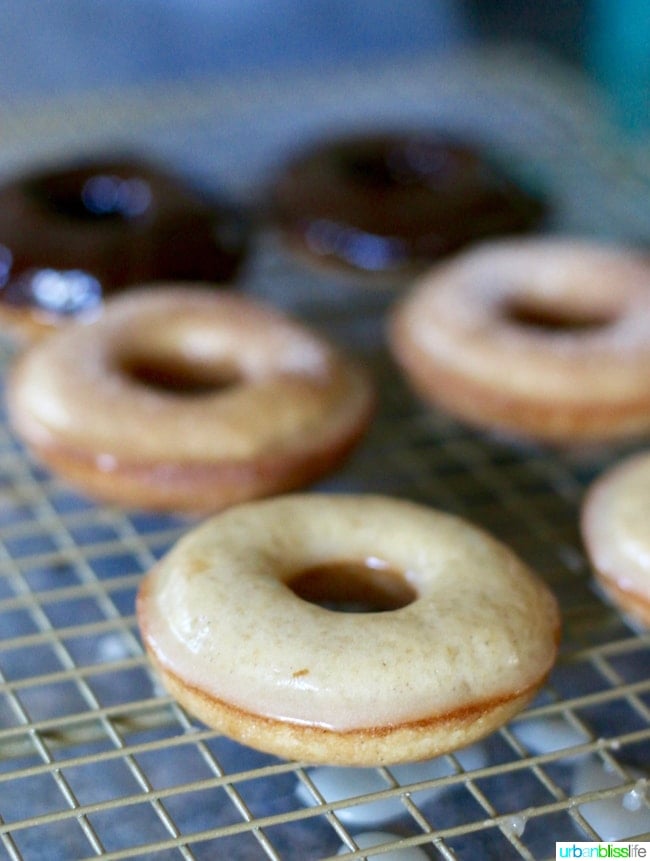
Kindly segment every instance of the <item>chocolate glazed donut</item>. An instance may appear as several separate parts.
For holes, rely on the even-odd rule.
[[[306,146],[282,167],[271,189],[270,216],[291,248],[312,261],[369,273],[410,271],[447,255],[473,241],[497,235],[523,232],[539,224],[546,207],[540,198],[523,188],[477,145],[435,133],[386,133],[348,135]]]
[[[19,177],[0,188],[0,319],[28,338],[36,337],[59,323],[72,318],[97,316],[103,298],[131,284],[160,280],[225,283],[235,278],[245,257],[249,240],[246,219],[235,207],[220,199],[202,194],[183,179],[142,160],[129,157],[107,157],[75,162]]]

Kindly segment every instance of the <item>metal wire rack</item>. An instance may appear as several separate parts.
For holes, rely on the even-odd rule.
[[[254,752],[198,725],[163,692],[144,657],[134,617],[134,597],[141,576],[194,521],[96,505],[45,471],[26,455],[0,415],[0,853],[11,859],[260,859],[314,861],[331,857],[362,858],[368,851],[354,839],[370,829],[389,833],[373,854],[418,848],[428,859],[550,860],[558,840],[649,839],[647,782],[650,753],[650,637],[629,624],[595,592],[578,536],[577,517],[584,488],[623,450],[553,451],[476,433],[418,405],[383,347],[383,319],[395,292],[373,291],[304,269],[262,232],[242,287],[288,308],[366,360],[377,381],[381,405],[369,435],[346,466],[317,489],[369,491],[403,496],[467,516],[508,543],[546,579],[561,600],[565,629],[561,659],[542,693],[527,710],[468,754],[460,752],[414,770],[384,768],[337,774],[335,795],[318,769]],[[37,111],[10,112],[0,155],[5,171],[76,148],[90,150],[107,140],[155,151],[213,182],[215,164],[234,192],[253,202],[279,151],[308,131],[372,119],[444,122],[508,145],[519,162],[537,170],[555,196],[557,229],[637,240],[650,237],[649,174],[628,156],[623,158],[587,87],[545,59],[488,54],[451,59],[414,61],[385,69],[340,69],[331,80],[269,81],[214,87],[214,82],[91,97]],[[11,346],[2,346],[2,368],[12,362]]]

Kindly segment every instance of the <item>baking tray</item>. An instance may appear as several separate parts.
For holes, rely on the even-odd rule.
[[[468,517],[509,544],[546,580],[561,600],[565,629],[561,656],[549,682],[528,709],[474,749],[410,770],[387,768],[338,773],[334,784],[348,788],[346,797],[331,797],[318,769],[251,751],[208,730],[185,713],[162,690],[143,653],[134,616],[134,597],[142,575],[195,521],[191,519],[93,504],[30,459],[0,416],[0,855],[12,859],[270,859],[286,861],[365,857],[354,838],[372,829],[390,833],[374,855],[418,847],[428,859],[554,859],[556,840],[650,839],[646,780],[650,758],[650,638],[621,617],[594,589],[577,528],[580,502],[589,481],[626,452],[623,447],[584,451],[558,451],[478,433],[418,404],[384,347],[385,316],[400,287],[370,288],[311,269],[289,257],[271,231],[261,228],[239,288],[289,310],[365,361],[378,384],[379,410],[368,436],[343,468],[314,488],[320,491],[380,492],[411,499]],[[275,166],[290,148],[309,136],[371,124],[441,125],[482,139],[508,152],[513,164],[546,187],[555,207],[547,230],[647,243],[650,233],[650,170],[640,153],[609,125],[598,94],[575,73],[529,52],[487,50],[368,68],[346,67],[324,76],[280,77],[231,82],[206,80],[89,94],[45,105],[1,106],[0,171],[7,173],[68,154],[118,146],[157,156],[254,207]],[[3,370],[14,357],[9,343],[0,345]]]

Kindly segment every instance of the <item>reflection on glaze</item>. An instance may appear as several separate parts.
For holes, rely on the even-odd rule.
[[[136,177],[125,180],[111,175],[98,174],[88,179],[82,187],[81,198],[86,210],[96,216],[119,216],[127,219],[141,215],[149,209],[152,199],[152,191],[149,183]]]
[[[44,315],[53,323],[58,316],[94,315],[101,303],[102,297],[132,284],[160,280],[226,282],[236,276],[248,246],[247,226],[240,214],[220,201],[207,199],[181,180],[138,160],[116,158],[65,166],[13,181],[0,188],[0,301],[16,309],[32,310],[39,320]]]
[[[32,197],[35,204],[58,215],[75,219],[96,220],[112,218],[127,220],[143,215],[150,207],[153,197],[151,183],[136,174],[122,175],[110,172],[110,167],[105,173],[99,166],[97,170],[84,170],[47,174],[25,184],[26,194]]]
[[[473,145],[434,134],[383,133],[324,141],[297,154],[279,175],[272,192],[272,216],[290,242],[302,247],[317,258],[333,260],[352,268],[369,272],[389,271],[425,263],[455,251],[473,240],[530,229],[539,222],[546,208],[541,201],[512,181],[490,157]]]
[[[13,263],[13,256],[9,248],[4,245],[0,244],[0,287],[4,287],[8,281]]]
[[[308,225],[305,235],[307,244],[312,251],[320,255],[332,255],[340,258],[351,265],[370,271],[378,271],[397,268],[406,262],[409,251],[405,242],[395,237],[383,237],[326,219],[319,219]]]
[[[23,273],[6,284],[2,297],[5,303],[19,307],[29,306],[49,314],[64,316],[81,316],[98,310],[102,300],[102,290],[100,282],[89,273],[79,270],[34,269]]]

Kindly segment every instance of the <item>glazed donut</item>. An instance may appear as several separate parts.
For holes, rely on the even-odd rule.
[[[138,594],[137,613],[144,644],[170,693],[205,723],[250,746],[289,758],[342,765],[376,765],[423,759],[460,748],[500,726],[529,702],[554,664],[559,636],[558,608],[552,594],[506,546],[461,519],[407,501],[372,495],[297,494],[244,504],[217,515],[183,537],[145,577]],[[337,611],[352,602],[353,612]]]
[[[236,276],[246,253],[248,241],[245,218],[226,201],[204,195],[185,180],[138,158],[117,157],[97,157],[54,166],[18,177],[0,188],[0,322],[14,334],[30,341],[71,318],[89,319],[97,315],[104,297],[130,284],[160,280],[227,282]]]
[[[643,452],[628,457],[602,474],[589,488],[583,501],[581,516],[582,537],[597,580],[606,595],[626,613],[646,627],[650,627],[650,522],[648,516],[650,509],[650,452]]]
[[[333,264],[338,268],[374,274],[408,272],[452,252],[470,242],[493,235],[523,231],[539,223],[544,209],[542,202],[505,175],[504,169],[476,145],[433,132],[392,132],[358,133],[319,141],[296,153],[278,170],[270,192],[272,220],[291,249],[319,264]]]
[[[201,512],[308,483],[337,466],[366,429],[373,407],[372,389],[365,372],[306,328],[254,300],[198,286],[158,285],[133,290],[107,302],[103,315],[91,324],[64,327],[28,348],[11,369],[6,392],[10,424],[39,460],[93,497],[151,509]]]
[[[530,239],[492,241],[466,251],[428,272],[390,314],[389,339],[393,354],[417,393],[426,401],[440,406],[461,420],[513,436],[561,444],[621,438],[646,433],[650,428],[650,265],[646,258],[626,250],[575,239]]]

